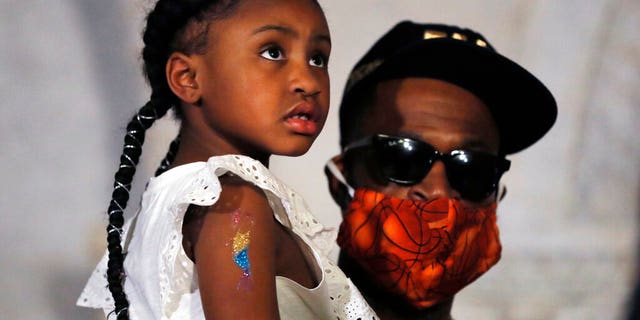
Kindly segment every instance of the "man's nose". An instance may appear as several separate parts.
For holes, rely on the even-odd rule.
[[[441,161],[436,161],[431,168],[427,175],[418,183],[410,187],[408,191],[408,198],[412,200],[429,201],[445,197],[451,198],[455,196],[455,192],[451,187],[447,178],[444,163]]]

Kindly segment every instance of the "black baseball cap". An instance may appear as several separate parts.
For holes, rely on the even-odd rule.
[[[500,153],[505,154],[512,154],[527,148],[545,135],[553,125],[557,117],[557,107],[553,95],[538,79],[518,64],[498,53],[482,35],[471,30],[442,24],[419,24],[409,21],[403,21],[395,26],[378,40],[355,66],[351,72],[344,91],[340,111],[341,126],[350,125],[343,122],[358,104],[354,102],[373,89],[379,81],[412,77],[433,78],[449,82],[464,88],[479,97],[488,107],[498,127],[500,138]]]

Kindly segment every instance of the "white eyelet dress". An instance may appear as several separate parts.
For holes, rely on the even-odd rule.
[[[211,158],[206,162],[198,162],[179,166],[151,179],[142,198],[141,209],[132,225],[131,220],[125,225],[123,239],[130,237],[124,266],[126,275],[124,287],[130,304],[129,310],[130,318],[135,320],[160,319],[166,320],[187,319],[205,319],[200,297],[194,263],[186,256],[182,246],[182,224],[186,210],[190,204],[209,206],[216,202],[221,192],[221,187],[218,177],[229,172],[251,182],[263,190],[278,222],[293,231],[312,251],[306,256],[315,257],[314,263],[322,269],[322,278],[317,287],[308,289],[284,277],[276,276],[277,299],[281,319],[351,319],[369,320],[378,318],[354,285],[329,258],[330,251],[335,242],[335,230],[325,228],[313,216],[300,196],[272,175],[270,171],[259,162],[245,156],[227,155]],[[81,307],[102,308],[108,315],[113,309],[113,301],[107,287],[106,274],[107,253],[93,272],[77,303]]]

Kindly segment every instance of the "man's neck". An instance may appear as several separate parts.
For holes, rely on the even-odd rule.
[[[370,280],[366,273],[357,263],[357,262],[342,252],[339,259],[339,266],[358,288],[361,292],[369,304],[375,311],[381,320],[452,320],[451,314],[451,310],[453,302],[453,297],[434,306],[425,309],[419,310],[410,305],[400,297],[390,295]]]

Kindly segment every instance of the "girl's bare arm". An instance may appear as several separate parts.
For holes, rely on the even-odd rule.
[[[276,224],[272,211],[262,190],[238,178],[222,180],[223,186],[220,198],[214,206],[202,209],[195,219],[185,223],[185,248],[195,262],[204,312],[207,319],[279,319],[275,282],[276,265],[275,260],[277,241],[275,234]]]

